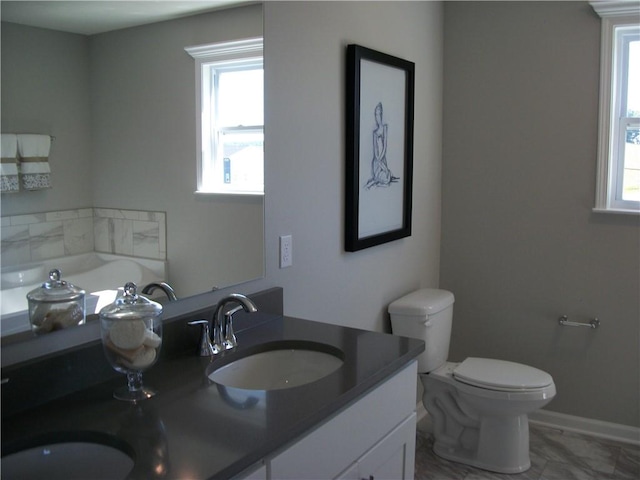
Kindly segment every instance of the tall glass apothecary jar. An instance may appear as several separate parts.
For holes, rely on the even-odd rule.
[[[121,400],[135,402],[152,397],[156,393],[153,389],[143,386],[142,373],[156,363],[158,359],[162,342],[162,305],[137,294],[135,283],[129,282],[124,287],[124,293],[111,304],[101,309],[99,313],[102,341],[106,357],[115,370],[127,375],[127,385],[115,390],[114,397]]]

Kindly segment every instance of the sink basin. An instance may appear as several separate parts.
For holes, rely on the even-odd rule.
[[[328,346],[321,346],[315,347],[309,343],[288,347],[282,346],[252,354],[226,364],[208,373],[209,379],[218,384],[228,387],[251,390],[273,390],[291,388],[311,383],[321,379],[335,371],[342,366],[343,362],[340,351]]]
[[[112,445],[96,440],[69,439],[55,442],[40,443],[34,446],[28,447],[2,457],[1,462],[2,477],[8,479],[39,478],[71,480],[75,479],[80,480],[125,479],[133,468],[134,464],[132,457],[123,450],[115,446],[115,442],[111,440]]]

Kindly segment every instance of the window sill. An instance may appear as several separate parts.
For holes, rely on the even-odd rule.
[[[193,195],[204,197],[217,197],[215,196],[224,197],[264,197],[264,192],[232,191],[224,192],[216,191],[195,191]]]
[[[640,215],[640,210],[634,209],[625,209],[603,208],[593,208],[593,212],[597,213],[614,214],[639,215]]]

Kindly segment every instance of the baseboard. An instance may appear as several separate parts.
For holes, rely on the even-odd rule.
[[[552,428],[578,433],[640,446],[640,428],[607,422],[544,410],[540,410],[529,415],[529,419],[531,423]],[[418,429],[429,432],[431,427],[430,422],[429,415],[421,401],[416,406]]]
[[[602,438],[640,446],[640,428],[613,423],[549,411],[543,409],[529,415],[529,419],[531,423]]]

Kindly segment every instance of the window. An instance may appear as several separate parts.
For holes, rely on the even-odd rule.
[[[264,176],[263,53],[263,38],[257,38],[231,42],[191,47],[185,49],[196,61],[196,73],[198,166],[197,193],[248,194],[264,194]]]
[[[640,12],[636,2],[591,2],[592,7],[602,17],[600,107],[598,162],[598,173],[595,211],[631,213],[640,213]]]

